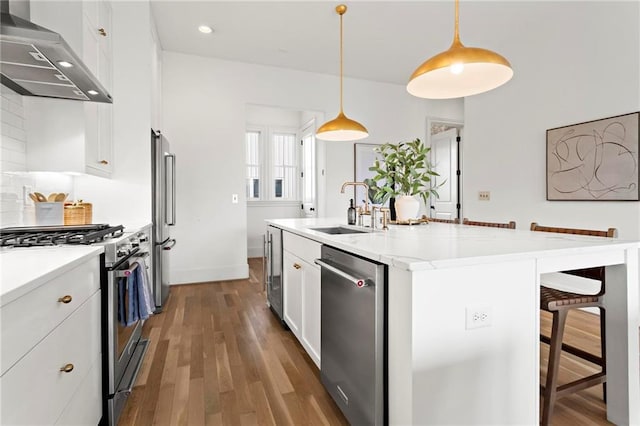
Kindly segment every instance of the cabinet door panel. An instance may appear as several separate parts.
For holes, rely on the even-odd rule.
[[[2,375],[48,334],[61,322],[68,317],[77,309],[94,293],[99,289],[99,258],[95,257],[64,274],[55,278],[21,297],[7,304],[0,309],[0,332],[2,337],[1,356]],[[71,302],[65,303],[58,300],[66,296],[71,296]]]
[[[94,360],[90,371],[87,375],[56,423],[58,425],[95,425],[99,423],[102,413],[102,392],[101,385],[102,381],[101,372],[101,353]]]
[[[321,274],[320,268],[314,265],[310,265],[305,262],[303,266],[302,307],[303,316],[302,327],[302,337],[303,345],[314,362],[320,369],[321,351]]]
[[[290,253],[284,250],[283,255],[283,266],[284,314],[284,318],[287,324],[299,340],[301,339],[302,311],[302,280],[303,276],[302,261]]]
[[[17,424],[30,424],[35,425],[54,424],[88,373],[100,350],[100,292],[99,290],[76,311],[56,328],[40,343],[0,378],[1,398],[2,410],[0,424],[12,425]],[[73,370],[62,373],[61,368],[68,364],[73,364]]]
[[[110,1],[103,0],[99,2],[99,13],[98,30],[103,29],[105,35],[100,37],[101,48],[109,52],[111,51],[112,29],[112,11]]]
[[[289,252],[295,254],[295,256],[313,265],[314,260],[321,257],[321,244],[317,242],[286,231],[283,234],[283,244]]]
[[[86,19],[83,23],[83,56],[82,60],[94,76],[98,76],[99,72],[99,65],[98,67],[99,59],[99,36],[94,26],[95,25]]]

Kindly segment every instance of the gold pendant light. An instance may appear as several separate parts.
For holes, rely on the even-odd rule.
[[[336,118],[323,124],[318,129],[315,136],[319,139],[331,141],[349,141],[362,139],[368,136],[368,131],[363,125],[347,117],[343,111],[343,16],[347,10],[347,6],[343,4],[336,6],[336,11],[340,16],[340,112]]]
[[[489,91],[509,81],[514,73],[508,60],[493,51],[480,48],[465,47],[460,41],[459,32],[459,0],[455,0],[455,26],[453,43],[449,49],[432,57],[418,67],[412,75],[407,86],[407,91],[412,95],[423,98],[438,99],[459,98]]]

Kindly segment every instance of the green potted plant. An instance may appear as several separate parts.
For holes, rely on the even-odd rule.
[[[373,149],[379,156],[369,170],[377,174],[371,179],[375,182],[376,193],[375,197],[385,201],[391,197],[396,198],[395,207],[398,222],[416,218],[419,210],[419,200],[414,196],[419,195],[426,204],[430,195],[438,197],[437,187],[432,180],[434,176],[440,176],[433,169],[428,157],[430,147],[426,147],[419,138],[409,142],[393,143],[387,143]]]

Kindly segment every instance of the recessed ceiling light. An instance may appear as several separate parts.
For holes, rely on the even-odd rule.
[[[210,27],[206,25],[202,25],[198,27],[198,29],[199,31],[205,34],[208,34],[213,32],[213,29]]]
[[[58,64],[63,67],[68,68],[73,67],[73,64],[70,63],[66,61],[59,61]]]
[[[88,90],[88,93],[91,95],[98,95],[99,93],[97,91],[93,90]]]

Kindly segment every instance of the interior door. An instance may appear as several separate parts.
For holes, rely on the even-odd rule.
[[[314,134],[314,126],[310,125],[303,129],[301,137],[301,182],[302,212],[300,216],[310,218],[317,217],[316,176],[316,142]]]
[[[434,170],[441,176],[435,176],[435,185],[441,185],[437,189],[440,198],[430,197],[431,203],[430,207],[431,211],[431,217],[446,219],[452,219],[459,218],[459,179],[458,172],[459,168],[458,159],[458,129],[454,128],[431,136],[431,152],[430,150],[431,161],[434,166]]]

